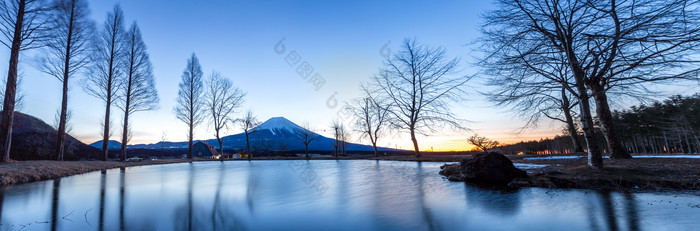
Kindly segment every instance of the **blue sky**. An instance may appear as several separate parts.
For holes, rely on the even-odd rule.
[[[125,13],[127,26],[134,21],[138,21],[150,53],[161,101],[159,110],[138,113],[133,116],[133,143],[150,143],[159,141],[164,131],[170,141],[186,141],[186,125],[175,118],[173,111],[179,81],[188,57],[194,52],[198,56],[206,76],[215,70],[232,79],[235,84],[249,93],[241,111],[251,108],[262,122],[270,117],[283,116],[298,124],[307,122],[323,135],[338,109],[328,108],[325,101],[332,96],[343,102],[360,96],[359,85],[373,76],[384,59],[380,51],[384,45],[395,51],[405,38],[414,38],[422,43],[446,48],[449,56],[462,58],[460,69],[464,75],[477,72],[473,64],[473,42],[479,35],[480,14],[493,7],[490,1],[254,1],[158,1],[127,0],[121,1],[102,0],[90,2],[91,14],[98,26],[103,23],[106,13],[118,2]],[[476,93],[471,93],[465,101],[454,105],[454,112],[461,118],[472,121],[465,125],[480,134],[508,142],[523,139],[533,139],[560,133],[560,125],[544,123],[540,128],[518,135],[513,133],[522,123],[504,110],[493,108]],[[40,118],[52,125],[60,104],[60,85],[57,80],[34,69],[35,61],[42,53],[36,50],[23,53],[20,66],[24,104],[22,111]],[[104,111],[103,103],[83,92],[77,76],[70,82],[69,107],[73,113],[70,134],[88,144],[100,139],[100,124]],[[420,138],[421,149],[456,150],[468,148],[465,140],[472,132],[443,131],[433,136]],[[285,55],[294,50],[326,80],[326,84],[317,91],[297,74],[285,61]],[[410,142],[405,135],[395,134],[381,142],[384,146],[410,148]],[[206,123],[196,129],[195,139],[210,139],[213,133]],[[0,71],[6,72],[10,49],[0,49]],[[275,52],[274,47],[282,39],[287,50],[281,55]],[[483,90],[480,78],[469,83],[473,90]],[[121,125],[121,113],[115,113],[113,123],[117,128]],[[239,133],[241,129],[234,127],[227,134]],[[113,139],[118,139],[120,129],[115,129]]]

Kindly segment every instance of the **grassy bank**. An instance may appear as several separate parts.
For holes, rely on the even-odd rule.
[[[163,160],[148,161],[132,162],[108,161],[51,161],[47,160],[29,161],[14,161],[6,163],[0,163],[0,186],[19,184],[52,179],[102,170],[133,166],[177,163],[188,162],[186,159],[167,159]]]

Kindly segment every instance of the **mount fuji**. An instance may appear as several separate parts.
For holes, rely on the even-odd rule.
[[[253,133],[249,135],[250,139],[251,151],[257,150],[276,151],[293,151],[304,150],[304,145],[297,135],[299,130],[304,130],[306,129],[294,123],[283,117],[273,117],[252,129]],[[132,149],[158,149],[162,148],[171,149],[180,149],[187,148],[188,142],[160,142],[152,144],[142,144],[128,145],[127,148]],[[245,133],[236,134],[222,137],[224,149],[231,150],[245,150],[246,146]],[[335,140],[315,133],[315,139],[309,145],[309,151],[332,151]],[[352,143],[347,142],[346,147],[346,151],[373,151],[373,146]],[[211,139],[207,140],[200,140],[218,148],[218,143],[216,139]],[[101,148],[101,140],[90,145]],[[378,147],[379,151],[391,150],[391,149]]]

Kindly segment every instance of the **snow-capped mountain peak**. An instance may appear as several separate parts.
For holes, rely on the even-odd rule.
[[[274,135],[276,131],[279,132],[286,131],[290,133],[295,134],[298,130],[303,129],[301,130],[305,129],[283,117],[272,117],[263,123],[254,128],[254,130],[270,130]]]

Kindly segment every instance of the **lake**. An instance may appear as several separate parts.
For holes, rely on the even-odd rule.
[[[291,161],[251,161],[203,162],[133,167],[97,172],[14,186],[0,190],[0,230],[700,230],[700,196],[696,193],[625,193],[533,188],[506,191],[481,188],[444,180],[438,173],[441,163],[424,163],[366,160],[295,160]]]

